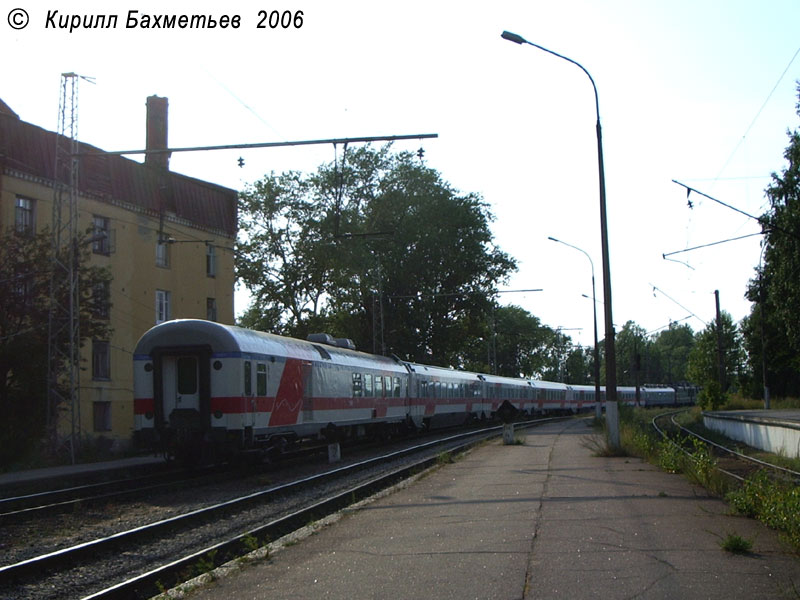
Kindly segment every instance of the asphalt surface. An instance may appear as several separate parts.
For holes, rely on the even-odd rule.
[[[800,598],[800,560],[779,542],[777,534],[753,520],[730,516],[728,507],[679,475],[667,474],[638,459],[594,457],[591,431],[583,420],[547,424],[516,435],[525,444],[504,446],[498,442],[480,447],[455,463],[442,466],[394,493],[345,514],[338,521],[256,563],[222,577],[191,594],[191,599],[385,599],[538,599],[542,598],[667,599]],[[752,552],[736,556],[722,550],[719,543],[731,533],[754,541]]]

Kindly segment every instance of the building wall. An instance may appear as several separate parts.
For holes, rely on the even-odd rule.
[[[91,264],[109,268],[111,272],[109,321],[113,332],[108,342],[110,361],[109,377],[93,377],[93,342],[87,342],[82,352],[84,368],[81,372],[80,407],[80,433],[92,436],[102,435],[113,440],[116,447],[121,448],[128,444],[133,430],[133,410],[132,353],[140,336],[156,323],[156,295],[158,290],[170,293],[170,318],[207,318],[207,299],[216,300],[216,321],[230,324],[234,322],[233,292],[234,288],[233,250],[234,236],[204,228],[165,212],[162,218],[142,209],[110,200],[81,196],[79,200],[79,232],[87,231],[93,224],[95,216],[108,218],[110,253],[91,253]],[[53,187],[47,180],[5,169],[0,179],[0,227],[4,230],[14,227],[17,197],[34,200],[37,232],[48,226],[52,220]],[[156,249],[160,231],[174,242],[168,243],[169,265],[156,265]],[[209,246],[213,247],[216,268],[214,277],[207,275],[207,254]],[[60,430],[65,436],[71,431],[71,420],[68,416],[60,420]]]

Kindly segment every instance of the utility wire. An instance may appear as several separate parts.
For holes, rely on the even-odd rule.
[[[756,221],[760,224],[765,231],[774,230],[794,238],[796,239],[800,239],[798,235],[774,224],[770,225],[764,218],[755,216],[702,192],[673,179],[672,182],[684,187],[687,191],[687,199],[692,191],[721,205]]]
[[[694,247],[668,253],[662,254],[662,258],[669,260],[667,257],[672,255],[712,246],[733,241],[736,241],[750,237],[760,235],[762,235],[762,232],[758,232],[737,237],[710,243]]]
[[[715,180],[720,178],[719,176],[724,172],[728,165],[743,143],[752,128],[769,101],[800,52],[800,48],[799,47],[780,76],[760,108],[734,149],[720,170],[718,175]]]

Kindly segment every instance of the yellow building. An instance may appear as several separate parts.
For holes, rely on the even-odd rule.
[[[202,318],[229,324],[234,323],[234,282],[233,249],[237,230],[236,191],[169,171],[167,153],[150,153],[143,164],[81,143],[80,148],[77,232],[93,229],[91,263],[111,269],[108,318],[112,332],[110,339],[90,341],[83,347],[78,432],[83,438],[101,435],[113,440],[116,448],[125,448],[130,441],[133,425],[133,350],[140,336],[156,323],[175,318]],[[53,223],[56,134],[20,120],[13,110],[0,100],[0,229],[24,234],[41,231]],[[147,99],[147,150],[167,147],[167,99],[153,96]],[[63,437],[72,434],[72,417],[62,414],[58,429]]]

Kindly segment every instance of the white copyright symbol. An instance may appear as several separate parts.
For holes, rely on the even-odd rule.
[[[11,28],[18,30],[25,28],[28,24],[29,20],[29,15],[24,9],[16,8],[10,11],[8,15],[8,22]]]

